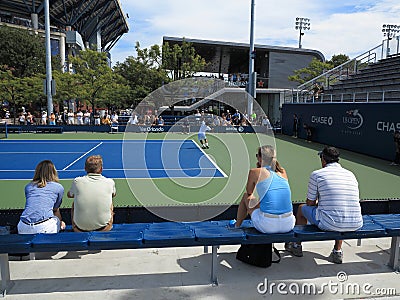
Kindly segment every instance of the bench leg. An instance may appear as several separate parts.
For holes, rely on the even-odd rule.
[[[400,271],[399,260],[399,254],[400,240],[400,236],[393,236],[391,242],[391,248],[389,261],[388,265],[394,270],[396,271]]]
[[[361,246],[361,239],[358,239],[357,242],[357,246]]]
[[[9,291],[14,284],[10,279],[10,270],[9,265],[8,254],[6,253],[4,254],[0,254],[0,261],[1,281],[1,291],[0,297],[5,297],[7,292],[8,291]]]
[[[219,246],[212,246],[212,258],[211,275],[211,282],[213,286],[218,286],[218,281],[216,273],[217,265],[217,250]]]
[[[204,252],[205,254],[208,253],[208,246],[204,246]]]

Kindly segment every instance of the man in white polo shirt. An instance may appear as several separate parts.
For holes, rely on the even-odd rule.
[[[296,225],[304,225],[308,222],[317,226],[322,230],[343,232],[354,231],[362,227],[363,222],[359,200],[359,194],[358,181],[352,172],[343,168],[339,163],[339,151],[334,147],[326,146],[323,150],[318,153],[321,160],[322,168],[311,173],[308,185],[308,190],[306,204],[299,205],[296,218]],[[343,258],[342,245],[342,240],[336,240],[334,247],[330,256],[330,260],[335,263],[342,263]],[[284,248],[296,256],[303,256],[301,243],[287,243]]]
[[[66,195],[70,198],[74,198],[71,210],[72,226],[74,231],[78,232],[87,231],[108,231],[112,229],[113,219],[113,206],[112,199],[116,194],[115,184],[113,180],[102,176],[103,166],[102,157],[99,155],[95,155],[88,157],[85,163],[85,169],[88,175],[75,178],[70,189]]]

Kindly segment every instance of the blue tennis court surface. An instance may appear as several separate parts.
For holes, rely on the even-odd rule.
[[[223,172],[193,140],[132,140],[124,141],[102,140],[34,140],[12,141],[2,140],[0,144],[0,179],[32,179],[36,165],[42,160],[49,159],[55,164],[60,179],[69,179],[86,174],[84,167],[86,158],[91,155],[101,155],[103,159],[103,175],[112,178],[183,178],[187,177],[202,178],[227,177]]]

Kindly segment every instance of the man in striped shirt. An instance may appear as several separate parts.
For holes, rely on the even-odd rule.
[[[308,185],[308,190],[306,203],[299,206],[296,218],[296,225],[306,225],[308,220],[310,224],[317,225],[321,230],[342,232],[358,230],[363,224],[361,210],[359,199],[359,191],[357,179],[351,171],[345,169],[338,163],[339,159],[339,151],[334,147],[326,146],[319,154],[321,160],[322,168],[311,173]],[[336,240],[329,259],[335,263],[342,263],[343,258],[342,245],[342,240]],[[290,243],[285,245],[286,250],[290,251],[294,256],[302,256],[302,248],[300,243]]]

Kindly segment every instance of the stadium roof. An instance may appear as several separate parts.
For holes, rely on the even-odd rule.
[[[243,43],[216,41],[195,39],[164,36],[163,39],[163,43],[167,43],[170,45],[176,44],[181,44],[184,40],[192,44],[198,54],[208,62],[208,64],[204,72],[220,73],[237,72],[245,72],[248,68],[249,44]],[[311,49],[297,48],[278,46],[264,45],[256,44],[255,49],[258,56],[268,55],[269,52],[295,54],[312,56],[322,61],[325,61],[324,55],[320,51]]]
[[[50,12],[50,21],[51,25],[63,30],[68,26],[79,32],[84,41],[88,41],[97,34],[97,28],[101,28],[101,43],[103,51],[109,51],[115,44],[123,34],[128,32],[129,28],[119,0],[49,0]],[[16,17],[30,19],[32,13],[38,13],[39,23],[44,24],[44,1],[40,0],[0,0],[0,12],[10,14]]]

